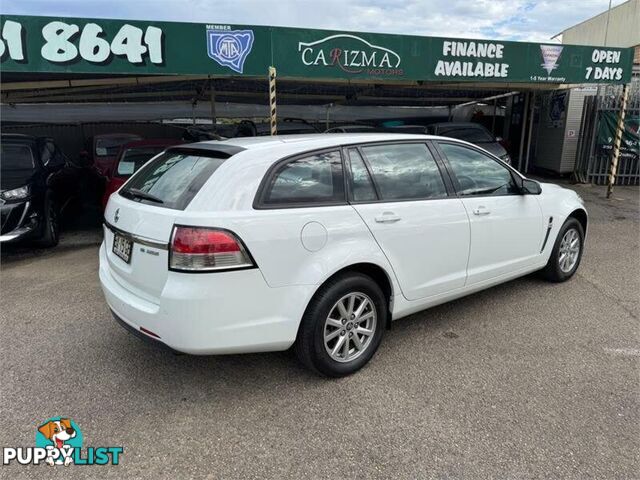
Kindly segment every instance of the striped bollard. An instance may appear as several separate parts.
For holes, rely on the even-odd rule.
[[[629,88],[627,83],[623,87],[620,111],[617,124],[613,148],[613,153],[606,195],[606,198],[610,198],[616,180],[622,137],[625,129],[624,122],[626,114]]]
[[[276,100],[276,71],[275,67],[270,66],[268,72],[269,70],[269,91],[270,113],[270,132],[272,136],[277,134],[277,123]]]

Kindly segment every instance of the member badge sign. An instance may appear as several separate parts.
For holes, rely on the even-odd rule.
[[[229,30],[213,28],[207,28],[207,48],[208,56],[222,66],[227,67],[236,72],[242,74],[245,61],[252,49],[254,41],[254,34],[252,30]]]

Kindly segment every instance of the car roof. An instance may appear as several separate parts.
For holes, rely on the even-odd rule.
[[[182,143],[179,139],[145,139],[143,140],[133,141],[122,145],[122,148],[125,149],[138,147],[153,146],[171,146],[178,145]]]
[[[238,137],[222,141],[207,141],[184,145],[185,147],[215,149],[219,146],[230,146],[239,147],[243,150],[252,150],[256,149],[286,147],[287,151],[291,147],[297,147],[302,152],[306,150],[328,148],[358,143],[394,141],[439,138],[431,135],[424,135],[397,133],[376,133],[350,133],[320,134],[299,134],[279,136]]]
[[[458,127],[483,128],[485,128],[484,126],[478,123],[472,122],[438,122],[440,123],[436,123],[429,125],[431,126],[435,126],[439,127],[443,126]]]
[[[26,134],[12,133],[3,133],[2,132],[1,137],[3,141],[12,140],[34,141],[35,141],[37,137],[30,135]]]
[[[344,125],[332,127],[327,130],[338,129],[343,129],[347,130],[354,129],[363,129],[372,130],[376,128],[376,127],[370,125],[352,124],[347,124],[349,125]]]
[[[95,138],[104,138],[119,137],[123,137],[127,136],[132,137],[142,138],[142,136],[138,134],[134,133],[125,132],[121,132],[119,133],[114,133],[96,134],[92,137]]]
[[[440,136],[408,133],[356,133],[302,134],[277,136],[247,137],[234,138],[221,141],[206,141],[169,147],[168,151],[209,151],[219,153],[223,153],[230,157],[226,163],[228,169],[232,164],[251,165],[270,165],[282,158],[304,154],[315,151],[369,143],[414,142],[423,142],[429,140],[441,140],[473,146],[467,142]],[[261,153],[256,155],[251,153]]]

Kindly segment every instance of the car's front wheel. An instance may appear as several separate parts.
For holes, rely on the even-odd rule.
[[[546,279],[556,282],[562,282],[567,280],[574,275],[580,263],[584,246],[584,229],[577,219],[570,217],[562,226],[556,240],[552,253],[543,273]]]
[[[47,192],[44,208],[43,216],[42,235],[37,242],[40,247],[52,247],[57,245],[59,240],[59,224],[57,204],[56,203],[51,192]]]
[[[382,339],[387,317],[387,301],[378,284],[368,276],[358,273],[347,273],[331,280],[318,291],[311,301],[302,319],[295,346],[296,354],[303,364],[312,370],[325,376],[336,377],[346,376],[362,368],[374,355]]]

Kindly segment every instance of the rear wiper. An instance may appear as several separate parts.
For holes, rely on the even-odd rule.
[[[153,195],[136,188],[127,188],[124,192],[131,195],[133,197],[143,199],[157,203],[163,204],[164,202],[163,200]]]

